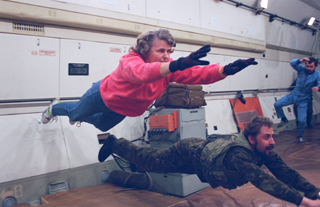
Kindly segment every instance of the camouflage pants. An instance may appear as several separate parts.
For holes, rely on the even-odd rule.
[[[136,165],[138,169],[150,172],[167,173],[174,173],[197,174],[200,178],[199,173],[202,174],[201,171],[200,157],[204,146],[209,142],[199,138],[192,138],[184,139],[176,143],[169,148],[163,149],[144,147],[139,147],[127,140],[123,138],[121,138],[114,144],[113,148],[113,152],[119,156],[123,158]]]

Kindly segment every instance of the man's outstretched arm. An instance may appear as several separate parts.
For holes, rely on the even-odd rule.
[[[305,197],[312,199],[317,199],[320,191],[320,189],[315,186],[302,176],[296,171],[288,167],[283,161],[280,156],[275,153],[272,153],[266,161],[265,165],[266,165],[269,170],[281,181],[299,191],[303,192]]]
[[[293,203],[299,206],[303,199],[303,193],[287,185],[276,178],[265,172],[257,165],[254,163],[252,155],[248,153],[244,153],[247,151],[242,147],[234,147],[232,150],[232,165],[236,168],[239,173],[249,181],[256,187],[261,190],[279,199]]]

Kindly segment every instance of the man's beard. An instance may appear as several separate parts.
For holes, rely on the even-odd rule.
[[[267,150],[273,150],[275,145],[270,145],[265,148],[264,152],[259,152],[257,149],[257,143],[255,143],[255,148],[257,153],[261,155],[263,157],[269,157],[270,155],[270,151],[267,155]]]

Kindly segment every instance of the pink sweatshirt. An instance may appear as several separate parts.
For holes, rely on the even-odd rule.
[[[196,66],[186,69],[183,71],[179,71],[172,73],[165,77],[163,77],[160,71],[161,62],[146,63],[138,53],[131,51],[129,53],[121,57],[117,68],[109,75],[102,80],[100,86],[100,92],[104,102],[108,108],[117,113],[127,116],[133,117],[142,115],[155,100],[161,97],[165,89],[166,89],[170,82],[175,82],[183,84],[209,84],[226,78],[222,74],[222,66],[214,64],[205,66]]]

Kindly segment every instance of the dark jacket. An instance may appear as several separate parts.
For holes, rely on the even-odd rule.
[[[297,206],[301,203],[303,196],[313,199],[316,199],[320,190],[310,183],[296,171],[288,167],[277,154],[273,152],[266,156],[252,150],[249,143],[242,132],[238,136],[234,136],[230,139],[218,139],[207,144],[203,150],[201,158],[203,165],[202,173],[207,182],[214,188],[220,186],[229,189],[234,189],[246,183],[250,182],[259,189],[277,198],[296,204]],[[275,178],[261,169],[261,165],[265,165],[275,176]]]

